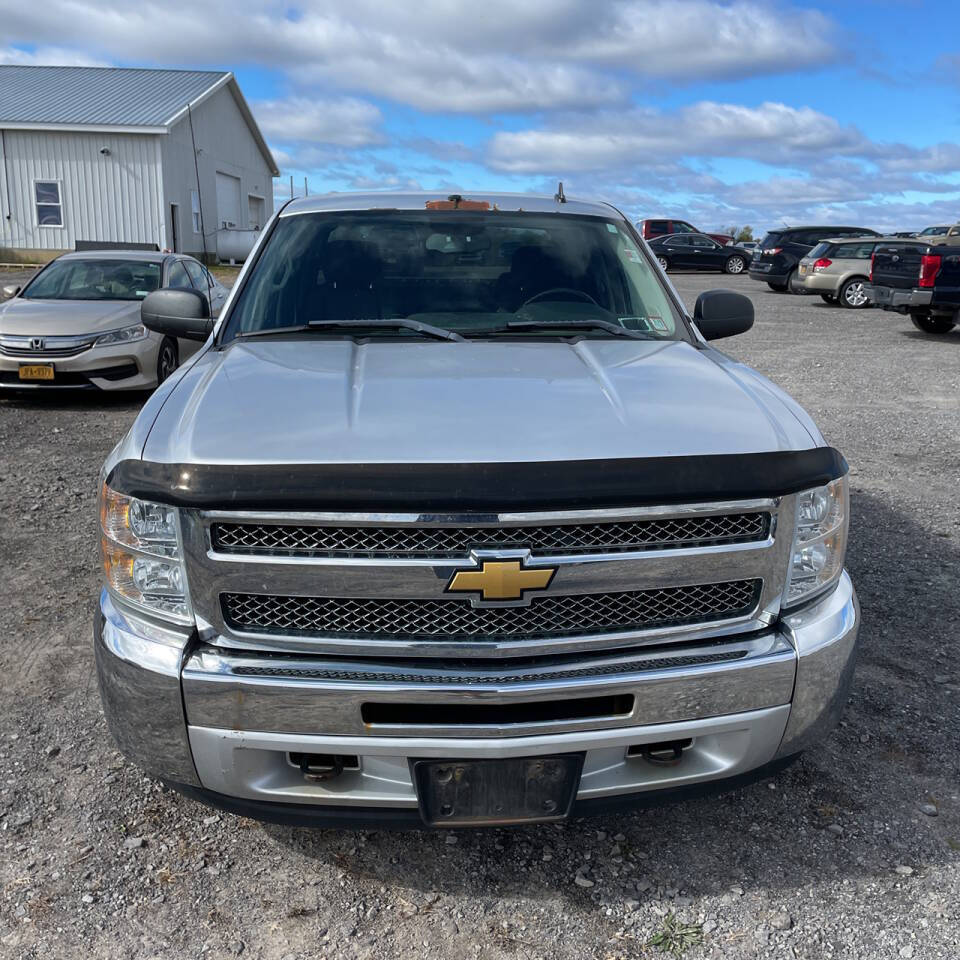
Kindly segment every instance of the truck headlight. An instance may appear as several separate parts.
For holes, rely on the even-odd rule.
[[[139,323],[106,333],[97,338],[94,345],[98,346],[111,345],[136,341],[146,338],[148,334],[146,327]]]
[[[783,597],[783,606],[791,607],[829,589],[839,580],[844,564],[849,516],[849,506],[846,476],[823,486],[803,491],[797,495],[796,523],[791,551],[791,562]]]
[[[162,504],[139,500],[117,493],[103,483],[100,497],[101,554],[108,590],[122,600],[167,619],[185,623],[193,622],[180,534],[179,514],[175,508]]]

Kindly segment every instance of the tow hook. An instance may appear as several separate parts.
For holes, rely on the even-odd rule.
[[[692,746],[692,738],[678,740],[640,744],[629,747],[627,753],[628,757],[640,755],[649,763],[659,766],[672,766],[678,764],[682,757],[683,751]]]
[[[358,767],[357,758],[350,756],[301,753],[289,753],[291,763],[298,766],[306,780],[312,782],[322,782],[332,780],[340,776],[346,767]]]

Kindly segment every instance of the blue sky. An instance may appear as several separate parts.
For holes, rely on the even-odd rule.
[[[802,0],[523,0],[484,0],[418,0],[416,6],[375,0],[259,3],[231,0],[142,2],[134,6],[120,0],[47,0],[40,6],[0,0],[0,62],[102,64],[233,69],[284,174],[275,187],[278,201],[288,195],[290,174],[300,194],[305,176],[311,192],[407,187],[450,192],[489,189],[551,191],[562,177],[568,194],[609,198],[635,218],[672,213],[707,229],[749,223],[758,231],[777,223],[826,222],[904,229],[960,220],[960,16],[955,2],[806,2]]]

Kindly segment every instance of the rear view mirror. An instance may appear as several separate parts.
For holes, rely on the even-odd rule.
[[[706,340],[713,340],[740,334],[750,329],[754,322],[754,308],[751,300],[746,295],[727,290],[719,289],[702,293],[696,301],[693,320],[695,324]]]
[[[3,299],[8,299],[17,295],[22,288],[18,285],[7,285],[2,288]]]
[[[150,293],[141,303],[141,321],[147,329],[172,337],[200,341],[205,341],[213,330],[214,322],[210,316],[210,307],[207,297],[198,291],[189,289],[163,288]]]

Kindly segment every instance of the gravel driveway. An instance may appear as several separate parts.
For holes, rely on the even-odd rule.
[[[628,816],[517,830],[394,834],[317,831],[273,827],[214,813],[146,779],[114,750],[100,712],[91,652],[91,624],[99,582],[95,490],[99,464],[137,413],[140,400],[85,396],[0,401],[0,528],[5,580],[0,598],[0,957],[61,958],[304,957],[535,958],[577,959],[659,956],[660,943],[687,957],[950,958],[960,957],[960,677],[956,648],[960,625],[960,331],[937,339],[918,334],[904,318],[875,311],[844,311],[814,299],[775,294],[747,278],[679,275],[674,280],[691,307],[698,291],[725,285],[752,295],[758,325],[725,349],[769,375],[802,402],[851,464],[853,519],[849,564],[863,603],[862,657],[844,724],[829,740],[776,779],[712,799],[688,801]]]

